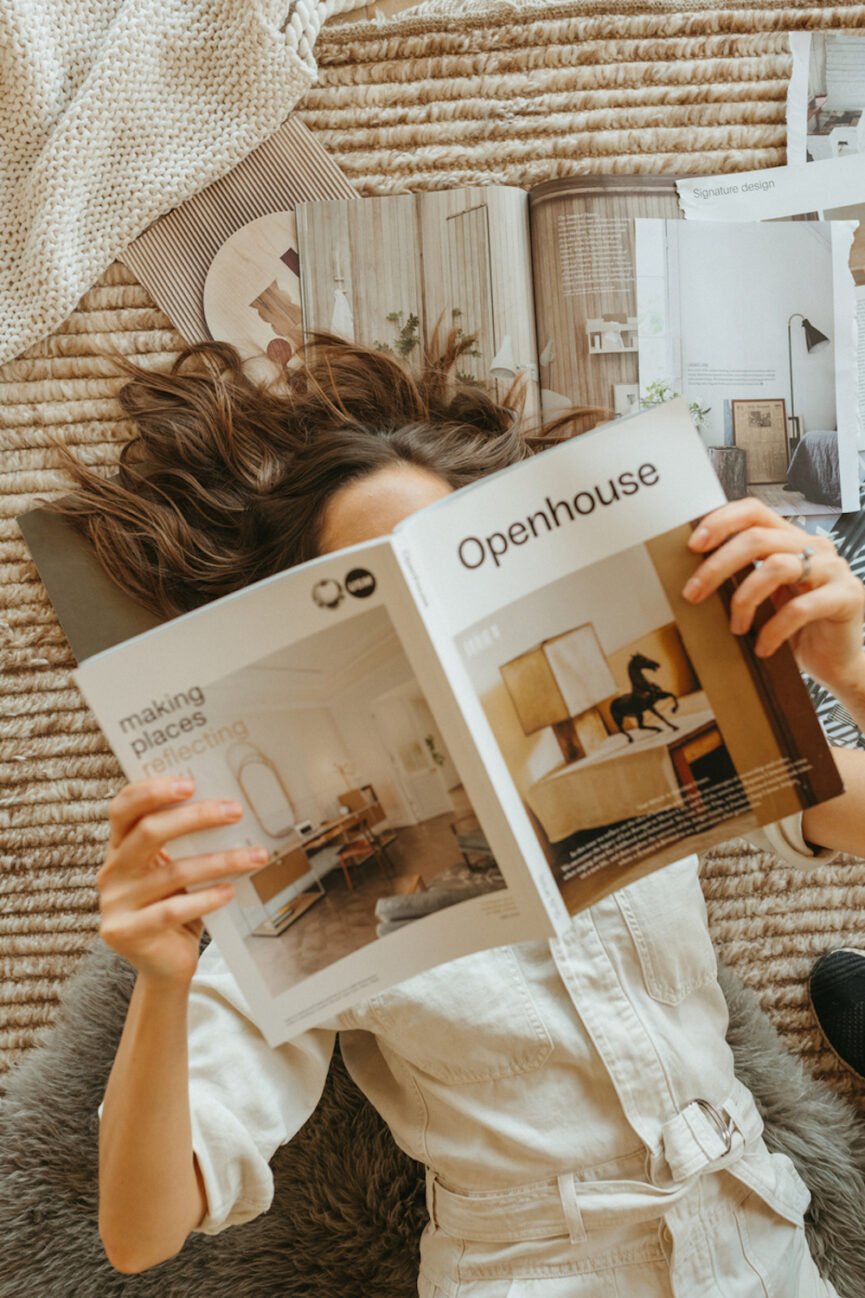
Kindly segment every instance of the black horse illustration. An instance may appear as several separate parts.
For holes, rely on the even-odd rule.
[[[636,717],[638,729],[660,732],[661,726],[645,725],[643,719],[647,710],[675,732],[679,728],[657,711],[655,704],[662,699],[673,699],[673,713],[678,711],[678,698],[672,692],[662,689],[658,684],[647,679],[644,672],[659,670],[661,664],[637,652],[629,659],[628,674],[633,689],[631,693],[618,696],[610,703],[610,712],[620,732],[624,734],[629,743],[633,742],[633,735],[624,729],[625,717]]]

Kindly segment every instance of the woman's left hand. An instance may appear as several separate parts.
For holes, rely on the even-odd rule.
[[[731,600],[730,628],[736,635],[749,631],[758,605],[769,598],[778,610],[763,626],[754,645],[756,654],[769,657],[784,642],[789,640],[801,669],[835,693],[862,681],[865,670],[863,647],[863,614],[865,610],[865,588],[827,538],[816,537],[789,523],[758,499],[748,498],[728,503],[705,517],[688,542],[694,552],[708,554],[682,591],[690,602],[700,603],[730,577],[753,563],[758,565],[742,580]]]

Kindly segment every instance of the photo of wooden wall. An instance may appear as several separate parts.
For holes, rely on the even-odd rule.
[[[439,324],[445,332],[453,325],[476,338],[472,349],[460,362],[459,377],[482,385],[500,401],[517,377],[527,385],[527,413],[537,411],[537,367],[526,192],[514,187],[471,187],[437,192],[304,204],[297,211],[304,324],[305,330],[325,329],[391,352],[416,365]]]
[[[669,178],[600,176],[588,178],[576,177],[549,182],[530,192],[530,216],[536,325],[542,408],[547,418],[568,404],[586,404],[616,411],[616,388],[636,388],[638,382],[634,226],[635,217],[678,217],[680,213],[674,180]],[[628,412],[620,400],[618,413]]]

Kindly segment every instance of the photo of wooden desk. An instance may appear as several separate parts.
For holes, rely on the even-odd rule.
[[[308,874],[311,868],[309,859],[303,846],[294,846],[279,854],[249,878],[248,882],[261,903],[265,905],[286,888]],[[299,894],[274,913],[267,915],[253,931],[256,936],[278,936],[325,894],[320,884],[318,891]]]
[[[332,820],[324,822],[315,833],[305,837],[303,841],[305,850],[312,851],[338,839],[352,830],[362,828],[368,831],[370,824],[382,819],[384,814],[380,804],[376,803],[351,811]]]

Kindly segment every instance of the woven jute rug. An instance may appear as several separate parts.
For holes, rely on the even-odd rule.
[[[704,5],[581,3],[554,5],[440,2],[387,23],[325,28],[317,48],[322,76],[297,110],[361,192],[368,194],[478,182],[528,184],[574,172],[710,172],[783,163],[786,83],[790,68],[785,31],[803,28],[865,28],[865,5]],[[0,370],[0,601],[0,868],[0,1068],[8,1067],[53,1020],[61,988],[97,930],[95,876],[105,848],[107,802],[122,784],[122,773],[68,676],[74,661],[14,521],[15,514],[67,489],[50,439],[57,434],[89,464],[112,467],[130,430],[117,415],[117,380],[96,353],[105,346],[168,363],[181,341],[127,270],[115,264],[86,296],[61,330]],[[822,1045],[808,1011],[805,984],[812,959],[835,944],[857,942],[857,916],[865,899],[865,865],[837,863],[800,874],[744,849],[730,847],[714,853],[706,867],[706,891],[718,950],[757,991],[788,1043],[843,1092],[856,1086]]]

